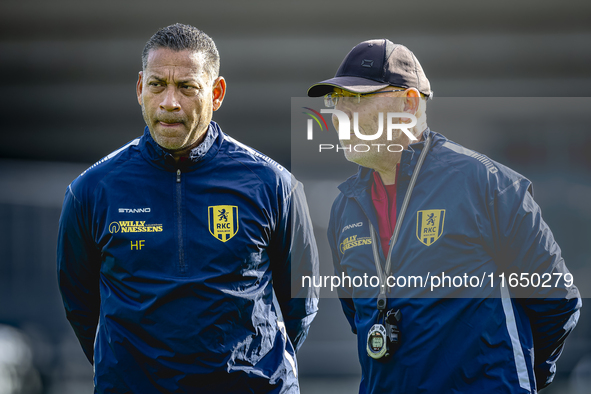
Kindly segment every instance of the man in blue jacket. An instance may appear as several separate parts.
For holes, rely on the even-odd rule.
[[[334,77],[314,85],[307,91],[310,97],[323,96],[333,119],[346,158],[360,165],[358,173],[339,186],[341,192],[333,204],[328,231],[336,275],[340,280],[339,294],[344,312],[358,340],[358,352],[362,370],[360,393],[534,393],[551,383],[566,338],[577,323],[581,299],[550,230],[541,217],[540,209],[533,199],[530,181],[508,168],[457,144],[430,130],[426,122],[426,100],[433,95],[428,79],[414,54],[404,46],[381,39],[362,42],[348,53]]]
[[[212,39],[192,26],[177,24],[159,30],[145,45],[136,93],[147,125],[142,136],[102,159],[78,177],[67,189],[60,221],[58,248],[58,278],[66,313],[86,355],[94,367],[95,393],[298,393],[296,355],[317,312],[317,292],[292,284],[292,270],[315,276],[318,272],[317,251],[302,186],[277,162],[226,135],[212,119],[212,115],[221,105],[227,88],[224,78],[218,75],[219,55]]]

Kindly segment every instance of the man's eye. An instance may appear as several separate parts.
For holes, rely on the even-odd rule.
[[[149,86],[151,86],[158,87],[163,85],[159,82],[151,82],[150,81]]]
[[[196,87],[189,85],[182,85],[181,88],[189,90],[195,90],[196,88]]]

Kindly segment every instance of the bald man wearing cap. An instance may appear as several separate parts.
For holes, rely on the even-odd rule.
[[[550,230],[542,219],[540,209],[534,200],[531,182],[523,176],[483,155],[461,146],[430,130],[426,120],[427,100],[434,96],[430,83],[418,60],[408,48],[385,39],[361,42],[348,53],[333,78],[315,84],[307,90],[310,97],[324,97],[347,160],[360,164],[358,172],[339,186],[340,194],[333,203],[328,232],[336,276],[343,279],[339,294],[344,312],[358,340],[358,354],[362,369],[361,393],[534,393],[551,383],[566,339],[578,321],[581,298]],[[522,279],[561,278],[547,288]],[[370,286],[357,286],[354,279],[363,276],[378,279]]]

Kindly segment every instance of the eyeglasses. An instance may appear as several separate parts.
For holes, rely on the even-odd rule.
[[[326,94],[324,97],[324,103],[326,107],[335,107],[338,103],[341,98],[357,98],[357,104],[359,104],[361,100],[361,97],[383,93],[394,92],[399,92],[407,90],[405,89],[399,89],[397,90],[392,90],[382,91],[367,93],[347,93],[346,95],[342,93],[338,93],[334,92]]]

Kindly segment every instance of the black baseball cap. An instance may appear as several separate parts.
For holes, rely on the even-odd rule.
[[[429,98],[433,95],[429,82],[419,62],[413,53],[403,45],[393,43],[386,39],[375,39],[362,42],[353,48],[347,55],[338,69],[334,78],[322,81],[311,86],[307,93],[309,97],[319,97],[329,93],[336,87],[356,93],[368,93],[382,89],[390,85],[407,88],[415,88]]]

